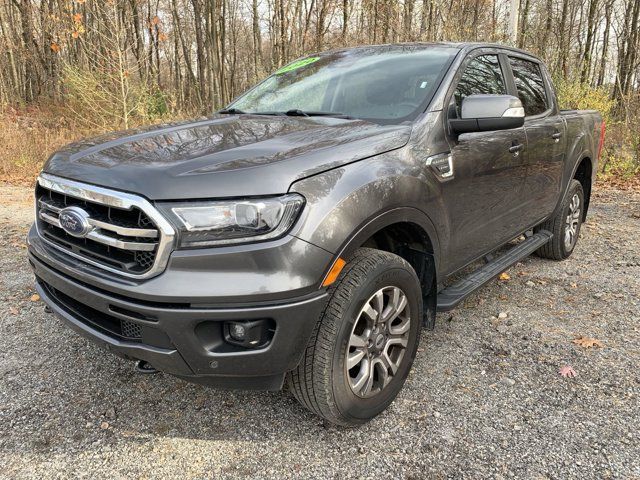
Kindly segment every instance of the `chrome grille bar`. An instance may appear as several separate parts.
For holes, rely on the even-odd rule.
[[[107,230],[123,236],[137,237],[142,238],[158,238],[158,231],[155,229],[149,229],[125,227],[113,224],[96,219],[90,218],[89,223],[95,227],[103,230]],[[40,207],[55,213],[58,215],[63,208],[40,199],[38,201]],[[55,223],[49,222],[55,225],[60,227],[60,225]],[[50,221],[44,218],[42,219],[46,221]]]
[[[130,242],[117,239],[101,234],[94,230],[87,234],[86,238],[107,245],[125,250],[144,251],[153,251],[156,247],[156,243],[150,243]]]
[[[40,208],[44,208],[51,211],[55,213],[59,213],[63,208],[44,201],[42,199],[38,199],[38,204]]]
[[[126,250],[143,251],[154,251],[157,245],[156,243],[149,243],[131,242],[125,241],[104,235],[95,230],[93,230],[87,234],[85,238],[110,246]],[[43,220],[61,229],[62,227],[58,219],[46,213],[41,211],[38,216]]]
[[[94,219],[89,219],[89,223],[95,227],[104,230],[108,230],[116,233],[120,235],[127,236],[143,238],[158,238],[158,231],[154,229],[148,229],[124,227]]]

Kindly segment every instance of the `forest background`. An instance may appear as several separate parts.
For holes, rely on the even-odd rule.
[[[281,66],[309,53],[345,46],[418,41],[486,41],[514,45],[538,55],[547,63],[556,84],[561,108],[597,108],[607,120],[607,135],[599,170],[600,180],[626,188],[640,185],[640,0],[201,0],[0,0],[0,180],[31,183],[49,154],[70,141],[108,131],[210,114]]]

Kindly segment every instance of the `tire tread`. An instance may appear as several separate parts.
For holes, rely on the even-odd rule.
[[[365,281],[369,272],[382,262],[402,262],[405,267],[412,268],[405,260],[389,252],[368,248],[359,248],[348,261],[337,280],[329,289],[325,306],[316,324],[299,365],[288,374],[289,389],[297,400],[308,409],[331,422],[351,427],[355,423],[345,418],[334,401],[331,382],[333,349],[343,317],[354,291]]]

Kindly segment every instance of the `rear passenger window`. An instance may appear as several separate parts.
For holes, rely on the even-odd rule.
[[[483,55],[475,58],[468,64],[455,90],[454,95],[456,111],[459,118],[460,115],[462,100],[466,97],[475,94],[506,94],[507,92],[503,75],[497,55]]]
[[[549,108],[549,104],[540,67],[537,63],[518,58],[510,58],[510,62],[518,94],[524,108],[526,116],[536,115],[544,112]]]

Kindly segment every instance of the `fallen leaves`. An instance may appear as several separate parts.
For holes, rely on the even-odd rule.
[[[36,293],[37,294],[33,294],[30,298],[30,301],[35,302],[40,301],[40,296]]]
[[[569,365],[564,365],[566,366],[561,367],[558,372],[560,376],[567,378],[573,378],[577,376],[577,374],[573,368]]]
[[[499,280],[503,281],[507,281],[511,278],[509,274],[505,272],[502,272],[499,276]]]
[[[573,343],[585,349],[597,347],[598,348],[604,348],[602,342],[597,339],[588,337],[581,336],[574,339]]]

